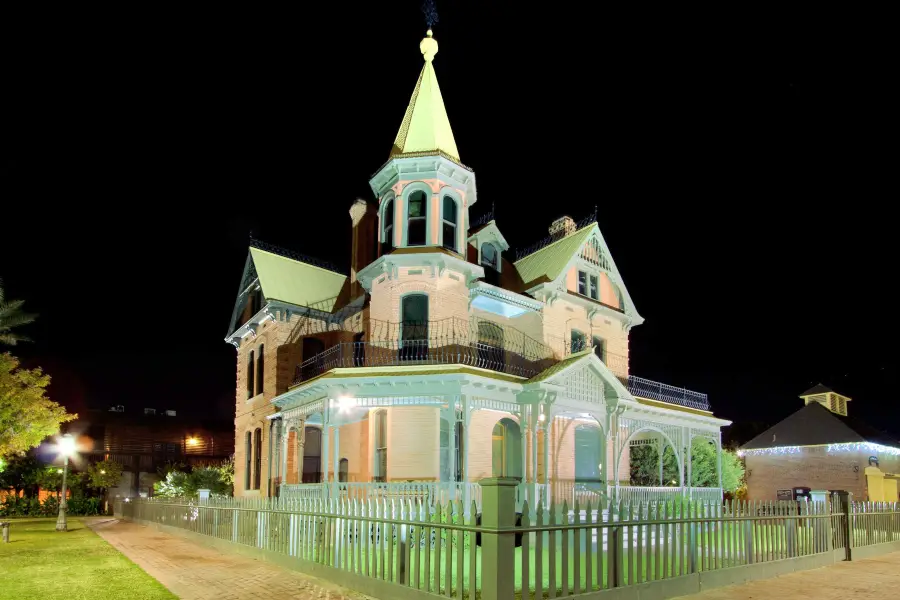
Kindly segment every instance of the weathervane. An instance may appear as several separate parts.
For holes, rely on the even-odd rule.
[[[426,23],[429,29],[439,22],[439,17],[436,6],[435,0],[424,0],[422,6],[422,11],[425,17]]]

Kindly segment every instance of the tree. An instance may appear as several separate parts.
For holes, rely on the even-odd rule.
[[[704,439],[695,438],[692,444],[691,487],[718,487],[718,463],[715,445]],[[659,453],[654,445],[631,447],[631,485],[659,485]],[[734,492],[743,485],[744,475],[743,463],[734,451],[725,449],[722,454],[722,487],[725,492]],[[663,485],[678,485],[679,480],[678,465],[675,454],[671,447],[666,446],[663,457]]]
[[[93,464],[88,467],[88,474],[91,485],[94,488],[100,490],[104,501],[104,512],[108,512],[106,504],[107,500],[106,496],[109,488],[117,486],[121,480],[124,467],[119,463],[108,459]]]
[[[28,314],[21,311],[24,301],[20,300],[14,300],[6,301],[4,292],[2,279],[0,279],[0,343],[12,346],[21,341],[29,341],[26,337],[13,333],[12,329],[33,322],[37,315]]]
[[[59,432],[61,424],[76,419],[78,414],[68,414],[64,408],[46,397],[46,389],[50,382],[50,377],[43,374],[40,368],[28,370],[19,368],[19,361],[9,353],[2,353],[0,357],[0,457],[23,453],[29,449],[37,446],[47,437]]]
[[[22,493],[26,497],[34,496],[44,474],[45,466],[33,456],[29,455],[14,455],[3,461],[3,468],[0,472],[0,489],[13,490],[15,497]]]
[[[178,470],[169,470],[163,480],[154,484],[154,492],[156,496],[173,497],[197,497],[199,489],[209,489],[212,495],[220,495],[229,496],[233,494],[234,465],[233,458],[218,465],[198,467],[194,467],[189,473]]]

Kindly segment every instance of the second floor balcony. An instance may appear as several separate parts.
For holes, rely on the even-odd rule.
[[[584,339],[551,338],[538,340],[510,326],[476,317],[468,319],[453,318],[424,322],[388,322],[364,320],[357,331],[337,332],[346,334],[347,340],[337,342],[330,347],[302,361],[295,369],[292,386],[298,385],[338,368],[365,368],[391,366],[434,365],[464,365],[526,378],[535,376],[574,353],[587,349]],[[628,389],[635,396],[704,411],[710,410],[707,395],[638,377],[628,376],[628,358],[608,352],[603,347],[594,347],[595,353]]]

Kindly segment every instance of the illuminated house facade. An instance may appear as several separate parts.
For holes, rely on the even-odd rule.
[[[805,406],[742,446],[740,454],[744,457],[747,475],[748,499],[753,500],[789,499],[793,490],[843,491],[851,493],[854,500],[897,501],[896,474],[900,473],[900,441],[848,415],[850,399],[819,383],[801,395]],[[870,489],[874,484],[878,490]]]
[[[594,217],[578,223],[567,217],[552,222],[549,237],[511,261],[505,257],[509,247],[492,213],[471,220],[478,199],[475,172],[461,162],[432,64],[438,43],[429,34],[419,45],[425,61],[388,160],[370,180],[375,202],[357,200],[350,209],[353,236],[350,273],[346,274],[305,257],[257,242],[251,245],[227,340],[237,348],[235,495],[298,497],[399,495],[480,501],[478,480],[494,475],[520,478],[519,499],[583,501],[605,496],[646,500],[684,494],[711,499],[722,497],[718,487],[690,491],[689,443],[699,437],[721,449],[720,427],[730,423],[713,417],[704,395],[630,376],[628,363],[630,329],[642,322]],[[629,487],[629,448],[640,443],[673,448],[682,466],[681,480],[652,488]]]

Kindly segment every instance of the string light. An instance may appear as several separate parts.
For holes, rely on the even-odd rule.
[[[878,454],[878,453],[897,456],[900,455],[900,448],[885,446],[868,442],[851,442],[847,443],[842,443],[828,444],[826,448],[828,453],[849,452],[853,452],[864,451],[868,453]],[[737,454],[742,457],[752,455],[774,455],[797,454],[801,453],[804,446],[781,446],[769,448],[740,450]]]

